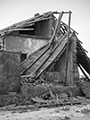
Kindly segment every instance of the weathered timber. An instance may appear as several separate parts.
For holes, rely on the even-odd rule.
[[[57,43],[53,50],[51,55],[50,53],[50,49],[36,62],[27,72],[27,74],[31,76],[30,74],[35,74],[37,75],[35,76],[39,76],[36,74],[40,74],[38,73],[42,74],[40,73],[44,71],[44,67],[45,69],[47,65],[48,66],[54,61],[56,57],[59,57],[57,56],[61,53],[59,52],[62,51],[62,50],[65,45],[67,41],[66,36],[68,35],[63,36],[61,39],[60,38],[58,45]]]
[[[84,75],[87,79],[89,82],[90,80],[84,71],[80,64],[78,64],[79,67]]]
[[[68,27],[68,25],[62,21],[60,22],[65,26],[66,26],[67,29]],[[76,32],[74,33],[78,34],[75,30],[70,27],[70,30],[71,28],[72,32]]]
[[[26,31],[30,30],[34,30],[34,28],[18,28],[11,31],[24,31],[22,30]]]
[[[63,15],[63,13],[64,12],[60,13],[56,24],[54,32],[50,41],[51,42],[50,45],[50,47],[53,42],[55,38],[55,35],[57,32],[58,27],[60,23],[60,21]]]
[[[73,105],[79,105],[83,102],[79,101],[75,102],[77,101],[74,102],[60,102],[62,103],[58,102],[59,103],[56,102],[55,104],[55,101],[51,101],[51,103],[43,104],[38,104],[37,107],[41,108],[42,107],[46,107],[50,108],[55,107],[63,106],[67,105],[65,106],[70,105],[72,106]]]

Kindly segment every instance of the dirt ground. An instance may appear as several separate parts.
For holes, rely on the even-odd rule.
[[[90,104],[83,104],[85,105],[80,105],[66,106],[51,108],[47,108],[33,109],[29,109],[29,108],[27,105],[25,109],[22,109],[22,107],[17,107],[20,109],[16,109],[15,106],[14,109],[10,110],[9,111],[9,107],[11,108],[11,107],[14,108],[12,106],[10,106],[6,108],[5,109],[0,108],[0,120],[90,120]]]

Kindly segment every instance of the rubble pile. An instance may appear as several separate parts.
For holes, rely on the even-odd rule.
[[[2,95],[0,95],[0,107],[1,107],[14,104],[15,106],[20,105],[36,105],[38,107],[53,107],[65,105],[69,105],[80,104],[87,102],[88,102],[87,98],[84,97],[82,91],[80,90],[84,87],[83,86],[82,84],[81,87],[75,85],[71,86],[65,86],[62,84],[55,84],[51,82],[52,83],[48,83],[43,80],[35,80],[37,81],[32,80],[33,82],[32,81],[31,83],[31,79],[23,78],[21,84],[21,89],[20,93],[17,94],[17,93],[10,92],[6,94]],[[87,95],[86,97],[88,97]],[[85,94],[85,91],[84,92]]]
[[[90,98],[90,82],[85,81],[81,81],[80,83],[81,89],[87,98]]]
[[[80,101],[80,97],[77,96],[82,96],[83,94],[80,87],[76,86],[77,85],[71,86],[65,86],[62,84],[55,84],[51,82],[50,84],[50,82],[48,83],[43,80],[39,80],[41,79],[34,81],[36,80],[32,80],[32,81],[31,83],[31,79],[23,78],[22,80],[21,91],[21,95],[23,96],[25,103],[23,104],[38,104],[39,107],[48,106],[48,107],[53,106],[61,105],[72,104],[80,104],[83,100],[81,99]]]
[[[64,86],[63,84],[59,85],[57,85],[50,83],[49,84],[45,83],[40,83],[42,84],[39,83],[35,85],[35,83],[28,83],[24,82],[21,87],[21,93],[26,96],[26,95],[30,95],[28,96],[33,97],[38,96],[38,97],[51,91],[52,91],[52,93],[56,95],[56,94],[60,94],[65,93],[69,96],[78,96],[82,95],[82,93],[80,87],[75,86],[77,85],[71,86]]]

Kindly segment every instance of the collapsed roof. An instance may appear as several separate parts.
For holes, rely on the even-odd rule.
[[[12,25],[8,27],[1,30],[0,29],[0,34],[3,35],[10,33],[12,31],[23,30],[21,29],[26,30],[30,29],[29,28],[27,29],[27,27],[31,26],[35,23],[40,21],[47,20],[53,18],[56,20],[57,18],[53,15],[56,14],[61,14],[61,12],[56,12],[58,11],[50,12],[52,11],[45,13],[41,15],[39,13],[35,14],[35,16],[27,20],[22,21],[18,23]],[[63,25],[66,26],[68,25],[66,24],[65,23],[61,21],[61,24],[65,24]],[[77,32],[71,28],[71,30],[75,31],[76,34]],[[66,13],[68,12],[64,12],[62,13]],[[62,29],[63,29],[63,28],[62,27]]]
[[[37,14],[32,18],[18,23],[4,29],[0,31],[1,37],[2,37],[12,32],[18,31],[21,30],[28,31],[26,30],[31,30],[33,29],[29,26],[33,26],[35,23],[40,22],[44,20],[47,20],[53,18],[55,21],[55,26],[53,30],[53,33],[47,44],[40,48],[36,51],[30,55],[29,56],[28,58],[21,63],[21,76],[24,77],[33,77],[37,78],[46,73],[44,72],[51,71],[53,67],[58,63],[56,62],[60,60],[64,53],[64,57],[65,61],[63,61],[64,63],[64,74],[67,74],[68,77],[69,75],[68,79],[71,79],[71,82],[73,78],[73,74],[76,74],[75,71],[77,69],[75,66],[78,65],[84,73],[86,75],[82,68],[82,67],[86,70],[89,75],[90,73],[90,62],[85,50],[84,49],[81,44],[81,43],[78,39],[76,34],[78,33],[70,27],[70,18],[71,12],[60,12],[54,11],[56,12],[48,12],[41,15],[39,14]],[[61,21],[63,14],[66,14],[69,13],[69,25],[68,25]],[[58,19],[53,15],[55,14],[59,14],[59,15]],[[62,62],[59,63],[62,64]],[[75,69],[73,68],[75,67]],[[62,58],[63,60],[63,57]]]

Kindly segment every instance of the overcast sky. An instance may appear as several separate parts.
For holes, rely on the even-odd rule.
[[[33,17],[35,13],[42,13],[50,11],[67,11],[71,10],[72,12],[71,23],[71,27],[77,31],[79,33],[78,38],[83,42],[83,46],[88,52],[89,58],[90,56],[90,38],[90,12],[90,0],[0,0],[0,29],[4,28],[13,24],[29,18]],[[64,18],[64,20],[66,16],[66,23],[67,21],[67,17],[65,14]]]

